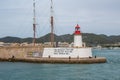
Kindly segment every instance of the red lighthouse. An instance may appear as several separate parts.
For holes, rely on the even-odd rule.
[[[82,47],[82,37],[80,29],[80,26],[77,24],[75,28],[74,37],[74,47]]]
[[[81,35],[80,27],[77,23],[77,27],[76,25],[74,34],[77,35]]]

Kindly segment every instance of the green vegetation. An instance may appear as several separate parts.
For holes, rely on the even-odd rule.
[[[83,43],[84,41],[87,45],[88,46],[94,46],[98,45],[111,44],[119,43],[120,41],[120,35],[116,36],[109,36],[105,35],[101,34],[103,35],[98,35],[91,33],[84,33],[82,34],[83,38]],[[5,38],[0,38],[0,42],[11,43],[21,43],[25,42],[32,43],[33,38],[24,38],[10,37],[3,37]],[[69,42],[69,43],[73,42],[73,34],[67,34],[63,35],[59,35],[61,36],[55,35],[55,41],[57,42],[61,41],[59,42]],[[50,34],[46,34],[46,35],[36,39],[36,42],[39,43],[49,42],[50,40]]]

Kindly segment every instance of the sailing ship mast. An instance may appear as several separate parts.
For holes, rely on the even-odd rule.
[[[33,0],[33,44],[35,47],[36,39],[36,15],[35,4],[35,0]]]
[[[53,8],[53,1],[51,0],[51,7],[50,5],[51,13],[50,21],[51,27],[51,34],[50,39],[52,48],[54,45],[54,20],[53,11],[54,13]],[[35,47],[36,39],[36,15],[35,4],[35,0],[33,0],[33,44]]]
[[[54,45],[54,22],[53,9],[53,1],[51,0],[51,8],[50,6],[51,10],[51,22],[50,20],[51,26],[51,37],[50,37],[52,48]]]

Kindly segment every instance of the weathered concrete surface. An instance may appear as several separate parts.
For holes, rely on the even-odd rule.
[[[13,58],[15,59],[7,58],[0,58],[0,61],[4,61],[17,62],[26,62],[39,63],[62,63],[75,64],[88,64],[99,63],[103,63],[107,62],[106,58],[104,57],[98,57],[96,58],[79,58],[81,59],[74,58],[68,59],[70,58]]]
[[[12,58],[10,57],[15,56],[15,58],[26,58],[28,53],[33,52],[42,52],[43,50],[43,48],[39,46],[34,47],[32,46],[23,46],[25,47],[22,46],[20,47],[0,47],[0,58]]]
[[[38,52],[42,53],[43,49],[43,47],[38,46],[34,47],[32,46],[29,46],[25,47],[0,47],[0,62],[2,61],[6,61],[21,62],[26,62],[41,63],[66,63],[70,64],[68,63],[73,64],[84,64],[99,63],[103,63],[107,62],[106,58],[104,57],[90,58],[40,58],[28,57],[27,54],[31,52]],[[14,58],[11,57],[14,56]]]

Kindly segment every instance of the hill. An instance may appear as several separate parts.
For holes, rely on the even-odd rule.
[[[83,42],[84,42],[89,46],[95,46],[99,44],[101,45],[104,44],[112,44],[120,42],[120,35],[116,36],[112,36],[102,35],[104,34],[99,35],[91,33],[84,33],[82,34],[83,38]],[[0,38],[0,42],[11,43],[21,43],[25,42],[32,43],[33,38],[23,38],[13,37],[7,36],[9,37]],[[61,41],[59,42],[69,42],[69,43],[73,42],[73,34],[68,34],[57,36],[59,35],[54,34],[55,38],[56,43],[57,42]],[[39,43],[49,42],[50,40],[50,34],[51,33],[47,34],[46,35],[36,39],[36,42]]]

